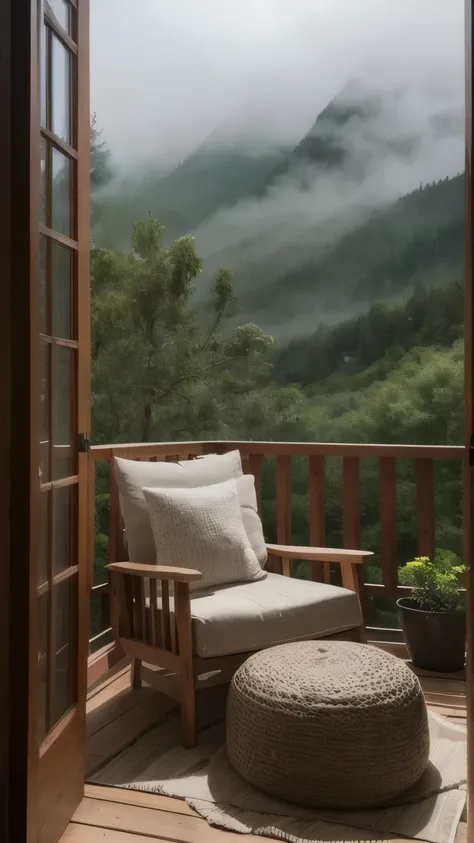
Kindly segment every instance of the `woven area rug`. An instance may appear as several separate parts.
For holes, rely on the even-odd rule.
[[[429,714],[431,742],[430,761],[423,778],[394,804],[381,809],[354,811],[333,811],[306,809],[270,798],[248,784],[232,770],[228,762],[225,750],[225,729],[221,714],[211,709],[204,713],[198,746],[191,750],[181,748],[179,721],[175,715],[144,735],[94,774],[92,782],[129,788],[183,799],[211,824],[235,832],[266,836],[295,843],[337,843],[373,843],[402,837],[423,840],[429,843],[452,843],[465,805],[466,793],[458,788],[466,781],[466,729],[434,714]]]

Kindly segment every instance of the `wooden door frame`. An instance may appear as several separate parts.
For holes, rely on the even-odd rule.
[[[37,618],[31,613],[30,591],[36,580],[30,576],[30,552],[34,545],[35,502],[30,493],[32,471],[35,464],[31,424],[31,357],[30,312],[33,305],[30,274],[30,258],[32,246],[30,239],[30,186],[33,167],[39,167],[39,144],[30,144],[30,128],[35,107],[30,69],[36,48],[36,15],[31,0],[0,0],[0,53],[1,105],[0,136],[1,200],[0,250],[1,268],[0,389],[2,397],[1,432],[0,487],[2,491],[0,517],[3,553],[0,559],[0,574],[2,586],[0,590],[0,710],[7,729],[2,741],[1,786],[2,821],[7,840],[26,841],[34,826],[34,770],[30,762],[32,734],[28,727],[30,710],[34,710],[37,701],[30,692],[29,681],[31,652],[30,637]],[[38,418],[32,418],[37,431]],[[8,753],[9,745],[16,750]]]
[[[10,2],[0,2],[0,128],[0,181],[3,187],[0,193],[0,358],[0,392],[4,398],[4,412],[0,413],[0,534],[3,538],[0,548],[0,645],[0,722],[6,724],[9,718],[9,609],[10,605],[9,596],[10,519],[8,514],[10,505],[10,321],[11,241],[10,198],[11,147],[10,130],[11,119],[10,110],[10,73],[11,51],[10,29],[11,25]],[[0,730],[0,837],[8,841],[9,757],[9,728]]]
[[[473,199],[474,195],[473,148],[473,114],[472,105],[474,78],[473,51],[472,49],[474,17],[473,12],[474,0],[465,0],[465,130],[466,134],[465,223],[465,326],[464,334],[465,352],[464,364],[465,384],[464,392],[465,410],[465,450],[463,496],[464,546],[464,562],[471,567],[467,575],[467,651],[466,674],[467,700],[467,734],[468,798],[467,835],[468,843],[474,843],[474,475],[474,469],[470,464],[470,446],[474,432],[474,291],[473,240],[474,234]]]
[[[6,843],[34,843],[37,834],[38,752],[36,741],[37,703],[34,678],[37,670],[37,598],[36,579],[39,514],[38,472],[39,468],[38,329],[32,316],[38,309],[37,273],[39,240],[39,195],[30,186],[37,184],[40,165],[39,109],[37,77],[38,67],[38,37],[37,4],[34,0],[0,0],[0,209],[0,393],[2,400],[0,419],[0,666],[0,744],[0,839]],[[87,352],[89,309],[89,210],[88,193],[89,163],[89,72],[80,75],[77,104],[81,114],[78,147],[82,155],[78,169],[78,236],[85,243],[78,256],[79,283],[84,294],[79,313],[82,329],[81,365],[88,369]],[[79,408],[79,429],[90,432],[88,401],[81,400]],[[86,687],[87,643],[83,641],[79,653],[81,667],[80,686]],[[82,32],[81,41],[87,44],[88,14],[80,16]],[[85,597],[77,608],[88,617],[90,593],[84,591]],[[85,495],[82,506],[87,507],[87,482],[83,482],[80,494]],[[87,475],[87,457],[82,456],[83,475]],[[83,67],[89,63],[88,51],[83,51]],[[87,580],[88,572],[83,565],[82,576]],[[85,548],[88,537],[84,534],[82,542]],[[85,396],[90,385],[86,378]]]
[[[7,553],[1,559],[2,605],[0,615],[7,651],[2,646],[3,682],[2,708],[6,713],[10,743],[16,749],[8,755],[8,796],[4,803],[7,810],[7,839],[27,840],[33,828],[34,790],[34,771],[29,763],[32,735],[28,727],[30,709],[37,704],[30,693],[29,680],[31,651],[30,636],[36,621],[30,610],[30,590],[35,578],[30,578],[30,552],[34,544],[32,525],[35,521],[34,502],[30,493],[33,464],[31,444],[31,354],[30,313],[33,302],[30,281],[30,213],[30,187],[32,168],[39,159],[39,145],[34,149],[30,143],[30,129],[33,111],[38,106],[33,100],[30,70],[36,43],[35,17],[30,0],[2,0],[2,19],[6,25],[1,27],[2,93],[1,150],[3,175],[2,184],[2,237],[0,249],[2,261],[2,293],[4,300],[1,340],[2,359],[0,390],[5,400],[2,436],[2,487],[6,499],[2,499],[2,525],[5,529]]]

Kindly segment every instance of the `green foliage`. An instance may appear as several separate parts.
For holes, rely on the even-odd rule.
[[[329,236],[318,243],[304,264],[299,257],[299,245],[294,246],[293,269],[282,276],[279,259],[275,265],[257,263],[251,267],[253,279],[263,279],[265,283],[246,284],[237,271],[238,254],[233,262],[226,256],[226,262],[234,268],[237,282],[245,285],[246,295],[241,297],[243,306],[264,324],[285,325],[287,318],[297,319],[308,307],[316,315],[340,315],[343,306],[346,313],[356,308],[365,309],[368,303],[388,301],[410,293],[420,286],[430,287],[445,283],[449,278],[462,278],[464,257],[464,176],[460,175],[425,185],[385,207],[377,208],[365,220],[358,209],[358,220],[350,219],[345,232],[337,229],[337,222],[328,221]],[[289,246],[284,252],[288,261]]]
[[[436,612],[452,612],[464,609],[464,596],[460,589],[460,575],[467,570],[466,566],[462,565],[459,558],[453,552],[438,549],[433,560],[428,557],[418,557],[399,570],[399,578],[402,585],[413,586],[412,598],[419,608],[425,611]]]
[[[113,176],[113,169],[111,163],[111,153],[105,141],[101,140],[102,131],[97,126],[96,113],[92,117],[90,132],[90,170],[91,192],[108,184],[111,180]]]
[[[294,434],[303,398],[292,388],[280,390],[271,385],[269,356],[274,341],[255,324],[235,325],[230,320],[237,310],[232,274],[224,268],[217,272],[211,288],[207,307],[196,310],[193,305],[193,295],[203,264],[196,253],[192,237],[182,237],[168,247],[164,245],[162,226],[152,216],[134,225],[131,239],[133,250],[125,254],[94,248],[91,259],[92,385],[93,428],[96,441],[148,441],[239,436],[254,438],[272,418],[274,435]]]
[[[354,391],[390,374],[407,352],[418,347],[449,347],[463,335],[464,306],[463,284],[458,281],[436,287],[418,287],[408,299],[373,304],[366,313],[332,326],[320,326],[312,336],[291,341],[287,346],[276,349],[274,357],[275,374],[280,384],[297,383],[306,386],[318,387],[326,392],[337,392],[347,389]]]

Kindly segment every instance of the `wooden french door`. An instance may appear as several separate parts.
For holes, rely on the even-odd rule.
[[[468,843],[474,843],[474,244],[474,204],[473,113],[474,60],[473,52],[474,0],[465,0],[465,79],[466,87],[465,110],[466,136],[466,199],[465,284],[465,449],[463,493],[464,501],[464,562],[470,569],[467,575],[467,659],[466,664],[468,753]]]
[[[36,770],[35,780],[34,843],[55,843],[83,795],[84,779],[86,676],[88,647],[87,474],[90,391],[89,372],[89,17],[88,0],[34,0],[37,36],[32,77],[32,149],[39,148],[37,180],[31,179],[32,189],[39,192],[31,208],[37,208],[36,232],[32,215],[32,299],[37,304],[32,310],[32,390],[37,389],[37,482],[35,508],[38,523],[37,548],[32,550],[35,586],[30,591],[36,623],[30,639],[38,658],[32,666],[31,683],[35,707],[36,740],[31,744]]]

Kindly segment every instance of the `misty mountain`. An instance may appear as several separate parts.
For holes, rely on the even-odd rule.
[[[390,298],[421,283],[435,283],[458,276],[462,265],[464,210],[462,176],[435,183],[400,197],[402,184],[413,184],[418,162],[423,158],[427,135],[434,143],[462,134],[462,120],[457,112],[434,114],[426,124],[410,124],[407,120],[407,92],[399,90],[384,93],[355,81],[346,87],[321,112],[306,135],[269,175],[256,195],[247,197],[232,210],[209,217],[196,231],[197,244],[209,276],[222,264],[234,272],[238,296],[243,308],[243,318],[253,318],[279,336],[310,331],[319,320],[333,321],[365,307],[376,298]]]
[[[94,227],[94,237],[98,244],[110,248],[128,248],[131,225],[149,213],[153,214],[165,228],[165,239],[169,242],[192,231],[208,217],[223,207],[231,207],[247,196],[257,195],[269,174],[275,170],[288,154],[288,149],[270,149],[245,137],[240,137],[237,142],[231,140],[228,125],[219,126],[196,150],[169,173],[164,175],[151,167],[127,195],[121,194],[100,201],[98,214]]]
[[[166,213],[170,211],[181,215],[187,219],[190,228],[194,228],[212,214],[217,213],[222,206],[232,206],[247,196],[257,194],[270,173],[276,169],[286,154],[286,150],[243,150],[237,146],[228,143],[223,147],[218,145],[214,134],[171,173],[156,184],[154,195],[156,207]]]
[[[344,167],[356,173],[358,163],[347,141],[351,132],[359,131],[361,126],[377,119],[384,111],[385,99],[380,92],[370,91],[361,82],[355,81],[345,87],[323,110],[317,117],[314,123],[299,143],[271,173],[262,186],[262,193],[269,189],[274,183],[283,178],[298,179],[304,188],[305,176],[314,166],[323,170],[338,169]]]
[[[308,331],[313,324],[362,309],[374,301],[394,298],[421,285],[438,284],[462,276],[464,255],[464,176],[459,176],[416,189],[385,209],[374,212],[363,225],[355,227],[318,255],[271,285],[271,297],[267,288],[255,286],[239,296],[245,313],[255,315],[255,319],[280,334],[288,327],[289,320],[298,319],[301,314],[308,314],[308,318],[301,322],[304,331]]]
[[[188,232],[195,234],[197,250],[204,260],[204,272],[197,295],[204,294],[215,272],[223,265],[233,272],[243,319],[253,319],[280,338],[311,332],[321,320],[330,323],[365,309],[375,299],[390,299],[421,284],[436,284],[459,276],[463,257],[464,194],[461,176],[434,183],[401,196],[405,183],[411,187],[425,152],[426,134],[435,145],[462,133],[462,120],[456,110],[440,112],[423,121],[408,120],[410,99],[405,90],[381,91],[357,80],[347,85],[323,109],[302,139],[291,149],[274,149],[251,136],[251,119],[246,126],[223,122],[174,170],[164,175],[151,165],[133,187],[95,203],[93,235],[97,245],[118,249],[129,248],[131,225],[151,212],[165,227],[165,237],[168,242]]]

